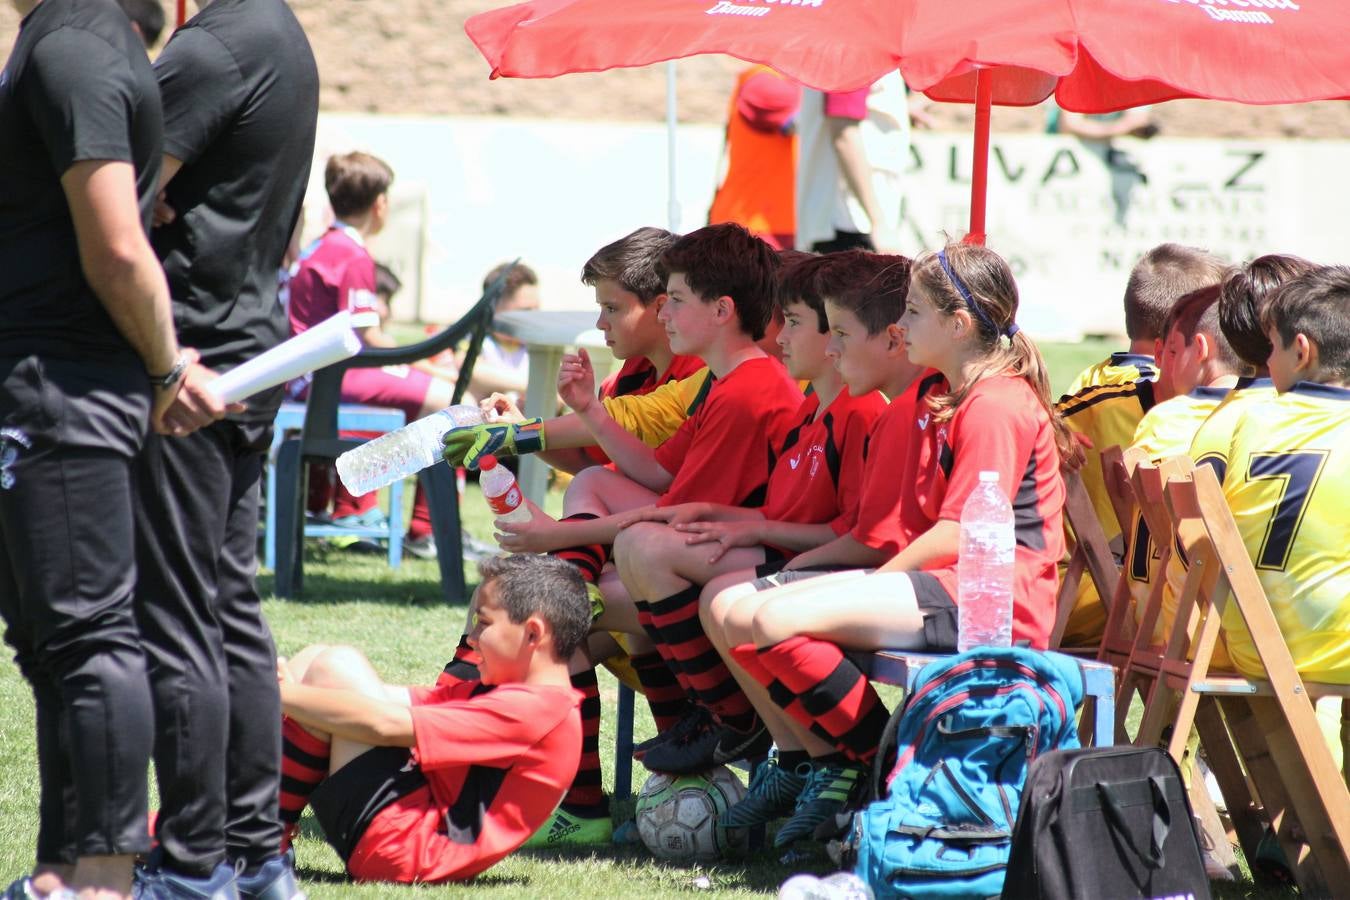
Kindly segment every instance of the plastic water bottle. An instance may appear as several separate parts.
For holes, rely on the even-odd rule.
[[[998,482],[998,472],[981,471],[979,485],[968,498],[962,510],[960,544],[958,563],[958,650],[963,652],[977,646],[1007,647],[1011,645],[1015,541],[1013,511]]]
[[[809,874],[796,875],[786,881],[779,889],[778,900],[874,900],[875,895],[869,886],[853,872],[838,872],[823,879]]]
[[[486,502],[497,520],[509,523],[528,521],[533,517],[528,507],[524,505],[524,499],[514,476],[509,469],[499,464],[495,456],[489,454],[481,457],[479,465],[480,478],[479,483]]]
[[[482,413],[476,406],[460,403],[408,424],[397,430],[383,435],[340,455],[336,461],[336,468],[343,485],[353,495],[360,496],[412,475],[442,460],[442,437],[452,428],[476,425],[485,422]]]

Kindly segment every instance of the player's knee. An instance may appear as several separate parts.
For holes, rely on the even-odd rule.
[[[303,677],[303,683],[314,686],[336,687],[350,684],[371,669],[366,656],[354,647],[346,645],[333,645],[326,647],[314,657]]]
[[[730,627],[738,623],[747,629],[750,623],[743,611],[738,619],[737,608],[746,606],[743,602],[746,598],[755,594],[752,584],[745,582],[725,586],[721,590],[711,591],[706,590],[701,598],[701,608],[706,611],[705,622],[724,628]]]
[[[750,617],[750,630],[753,642],[758,646],[763,647],[783,641],[799,633],[804,624],[796,611],[783,608],[785,604],[764,603],[758,606]]]
[[[602,466],[588,466],[575,474],[565,490],[564,497],[564,509],[568,515],[580,512],[591,512],[599,515],[608,510],[603,501],[603,484],[607,476],[614,474]]]

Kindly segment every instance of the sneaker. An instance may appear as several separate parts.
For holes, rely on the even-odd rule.
[[[433,533],[428,533],[414,537],[405,538],[402,544],[404,551],[420,559],[429,560],[437,560],[438,553]]]
[[[653,748],[644,754],[642,762],[649,770],[677,774],[705,771],[714,766],[765,753],[771,745],[772,739],[763,725],[759,724],[748,732],[737,731],[725,725],[711,722],[705,728],[691,732],[680,739],[668,741]]]
[[[251,874],[240,874],[235,878],[239,896],[244,900],[307,900],[307,896],[296,881],[294,871],[294,849],[288,849],[284,854],[271,858],[260,866]]]
[[[146,865],[136,867],[133,881],[132,894],[133,900],[241,900],[237,887],[235,869],[230,863],[221,861],[209,877],[191,877],[162,867],[162,852],[155,851]]]
[[[855,764],[814,764],[798,799],[792,816],[775,835],[775,847],[785,846],[800,839],[811,837],[822,823],[833,820],[836,814],[846,808],[864,781],[864,768]]]
[[[647,752],[669,741],[682,740],[693,730],[706,728],[711,720],[709,712],[703,706],[693,705],[673,727],[635,745],[632,756],[635,760],[643,761]]]
[[[780,765],[777,754],[770,757],[753,772],[746,796],[730,808],[721,820],[721,824],[730,827],[750,827],[767,823],[794,812],[797,799],[806,786],[811,769],[810,763],[803,763],[791,772]]]
[[[590,845],[611,843],[614,833],[610,813],[591,817],[574,814],[559,807],[547,821],[525,842],[524,847],[535,848],[565,845]]]

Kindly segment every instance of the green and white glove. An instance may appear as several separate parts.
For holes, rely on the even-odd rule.
[[[543,419],[533,418],[517,423],[489,423],[452,429],[445,434],[443,440],[443,459],[452,466],[462,465],[474,470],[478,469],[481,457],[489,454],[499,457],[516,456],[534,453],[545,449]]]

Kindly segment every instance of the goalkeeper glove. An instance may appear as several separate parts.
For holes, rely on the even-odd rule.
[[[524,455],[545,450],[543,420],[537,417],[517,423],[489,423],[453,429],[445,434],[443,441],[443,458],[452,466],[465,466],[476,471],[482,456],[489,454],[499,457]]]

